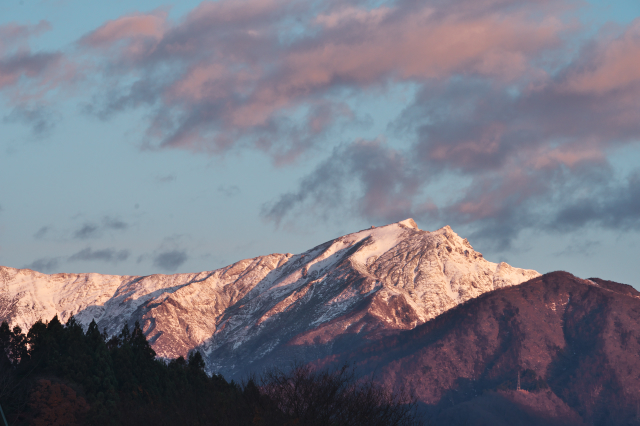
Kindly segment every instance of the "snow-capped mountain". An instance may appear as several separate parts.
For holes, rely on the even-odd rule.
[[[221,269],[193,274],[153,275],[144,277],[91,274],[42,274],[31,270],[0,267],[0,291],[5,301],[16,300],[16,309],[6,314],[14,324],[26,329],[39,319],[48,320],[57,314],[63,322],[72,315],[85,326],[93,319],[110,334],[116,333],[124,324],[139,321],[158,355],[169,358],[185,355],[194,347],[204,352],[209,370],[232,376],[275,362],[297,359],[311,361],[346,346],[351,346],[401,330],[411,329],[455,306],[488,291],[521,283],[540,275],[537,271],[514,268],[505,263],[496,264],[487,260],[447,226],[433,232],[420,230],[411,218],[391,225],[363,230],[327,242],[300,254],[273,254],[240,261]]]

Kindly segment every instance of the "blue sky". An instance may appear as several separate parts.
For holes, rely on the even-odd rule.
[[[93,3],[89,1],[8,1],[0,3],[0,264],[48,272],[92,272],[133,275],[211,270],[245,258],[275,252],[299,252],[342,234],[411,217],[424,229],[434,230],[448,223],[488,259],[545,272],[562,269],[583,277],[595,276],[637,285],[640,214],[640,6],[637,2],[562,2],[499,0],[440,2],[305,2],[265,0],[163,3],[152,1]]]

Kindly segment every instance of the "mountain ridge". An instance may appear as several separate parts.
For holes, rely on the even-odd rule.
[[[72,315],[85,327],[93,319],[109,334],[114,334],[126,323],[140,322],[158,355],[167,358],[175,358],[197,348],[204,353],[209,370],[234,375],[244,374],[246,365],[254,369],[273,361],[286,361],[284,353],[329,352],[342,336],[361,343],[400,330],[411,329],[463,302],[491,290],[521,283],[540,274],[535,271],[515,268],[505,263],[491,263],[448,226],[431,232],[420,230],[412,218],[389,225],[369,228],[328,241],[300,254],[272,254],[239,261],[220,269],[190,274],[154,275],[140,277],[91,274],[60,274],[48,275],[29,270],[0,267],[0,287],[9,297],[18,298],[18,311],[11,319],[25,329],[42,317],[44,321],[56,315],[64,322]]]
[[[413,329],[377,340],[354,350],[346,350],[316,362],[316,366],[325,367],[349,362],[365,374],[376,373],[377,380],[390,388],[407,390],[434,413],[435,424],[486,424],[509,425],[508,417],[523,424],[638,424],[637,402],[640,398],[640,293],[626,285],[599,279],[582,280],[565,271],[556,271],[535,278],[521,285],[498,289],[470,300]],[[519,374],[530,388],[529,393],[516,391]],[[532,416],[529,420],[505,415],[509,410],[520,415],[527,412]]]

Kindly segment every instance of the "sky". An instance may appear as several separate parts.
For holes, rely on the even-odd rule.
[[[599,1],[539,0],[312,1],[256,0],[183,1],[175,4],[158,1],[3,0],[0,4],[0,265],[46,272],[89,272],[126,275],[214,270],[242,259],[273,253],[298,253],[344,234],[413,217],[421,229],[434,230],[448,224],[488,259],[545,272],[563,269],[583,278],[597,277],[640,286],[640,3],[636,0]]]

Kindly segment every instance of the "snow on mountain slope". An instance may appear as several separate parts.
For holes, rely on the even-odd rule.
[[[191,274],[157,275],[142,277],[89,274],[65,274],[45,275],[31,270],[0,267],[0,291],[18,299],[19,312],[10,320],[25,329],[39,319],[48,320],[57,314],[64,322],[72,315],[85,326],[93,319],[110,334],[116,333],[124,323],[140,322],[158,355],[170,358],[184,355],[194,347],[204,351],[209,370],[238,375],[249,367],[296,358],[307,359],[330,353],[339,342],[373,339],[395,330],[410,329],[469,299],[498,288],[518,284],[540,275],[536,271],[514,268],[504,263],[496,264],[486,260],[447,226],[433,232],[419,230],[412,218],[394,224],[364,230],[335,239],[298,255],[276,254],[243,260],[219,270]]]

